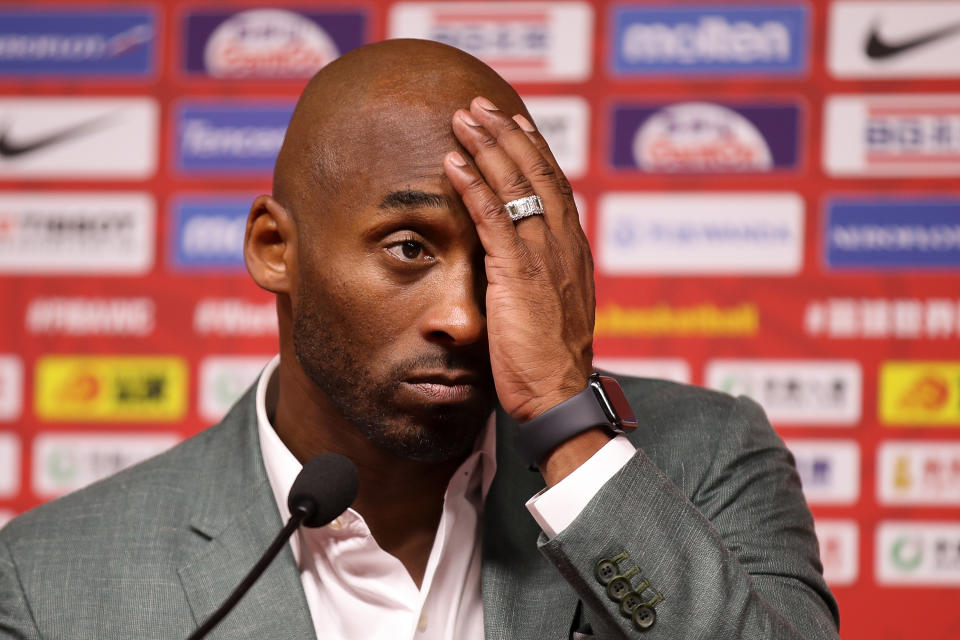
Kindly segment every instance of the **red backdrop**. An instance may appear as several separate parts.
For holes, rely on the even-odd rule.
[[[243,218],[253,195],[270,190],[270,167],[292,104],[311,71],[354,46],[392,36],[432,37],[461,46],[484,58],[514,82],[571,177],[598,266],[597,362],[619,370],[664,376],[754,396],[794,451],[819,531],[827,576],[840,602],[844,638],[960,638],[955,602],[960,592],[960,234],[960,34],[957,2],[799,2],[305,3],[294,0],[264,11],[255,2],[38,3],[0,6],[0,453],[0,521],[151,454],[215,421],[277,348],[272,301],[245,276],[239,252]]]

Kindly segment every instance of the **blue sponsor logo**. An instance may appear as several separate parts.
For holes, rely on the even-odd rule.
[[[689,102],[647,104],[615,108],[613,115],[612,165],[616,168],[637,170],[648,173],[728,173],[735,172],[758,173],[797,169],[800,160],[801,120],[800,106],[793,104],[743,103]]]
[[[685,6],[634,6],[618,8],[613,14],[612,66],[616,73],[626,75],[716,75],[720,74],[803,75],[807,68],[809,28],[808,9],[803,5],[753,5],[736,7],[706,4]]]
[[[19,76],[145,76],[153,73],[157,24],[153,10],[141,8],[38,10],[21,8],[0,10],[0,74]]]
[[[293,103],[234,101],[221,103],[184,103],[178,108],[176,128],[176,164],[179,172],[195,174],[230,174],[271,173],[284,137],[285,131],[294,107]]]
[[[363,11],[318,11],[301,8],[255,8],[207,9],[191,11],[184,17],[184,70],[190,75],[203,75],[226,79],[249,78],[298,78],[309,77],[338,56],[366,43],[367,17]]]
[[[960,198],[919,198],[907,199],[839,198],[830,201],[827,208],[826,239],[826,261],[831,268],[960,268]]]
[[[202,197],[182,198],[175,202],[172,209],[172,249],[170,258],[174,268],[184,270],[215,270],[244,271],[243,244],[247,216],[254,196],[225,198]]]

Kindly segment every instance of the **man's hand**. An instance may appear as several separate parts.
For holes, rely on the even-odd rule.
[[[456,151],[446,155],[443,168],[469,211],[486,254],[486,315],[491,364],[498,397],[505,410],[520,423],[528,420],[583,390],[592,368],[592,345],[595,303],[592,260],[589,246],[580,225],[572,191],[541,134],[521,115],[509,117],[484,98],[475,98],[467,110],[457,110],[452,121],[454,133],[473,159],[472,165]],[[527,217],[514,225],[503,205],[509,201],[536,194],[541,198],[546,215]]]

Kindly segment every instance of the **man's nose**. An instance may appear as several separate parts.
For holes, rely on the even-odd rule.
[[[486,323],[484,303],[486,284],[483,272],[471,266],[450,271],[434,285],[434,290],[427,294],[431,302],[422,320],[422,332],[428,339],[450,346],[464,346],[476,343],[486,338]]]

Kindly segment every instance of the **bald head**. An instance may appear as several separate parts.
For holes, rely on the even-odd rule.
[[[528,113],[513,88],[483,62],[456,48],[430,41],[402,39],[379,42],[355,49],[321,69],[305,87],[291,119],[274,172],[274,197],[298,218],[308,212],[320,214],[346,190],[364,190],[365,176],[385,164],[408,163],[414,175],[420,172],[440,173],[443,153],[459,148],[449,122],[457,108],[467,108],[471,99],[482,94],[513,113]]]

